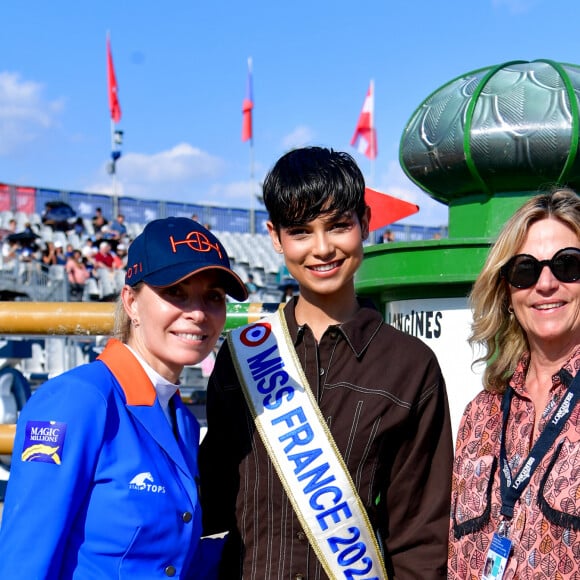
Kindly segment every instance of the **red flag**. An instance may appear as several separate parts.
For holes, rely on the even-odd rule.
[[[409,216],[419,211],[419,207],[414,204],[389,195],[385,194],[366,186],[365,191],[365,202],[371,209],[370,230],[373,231]]]
[[[376,131],[374,125],[374,82],[371,80],[369,88],[363,106],[353,137],[351,141],[351,145],[356,146],[358,150],[370,159],[375,159],[377,155],[377,144]]]
[[[109,104],[110,111],[112,120],[117,124],[121,118],[121,110],[118,95],[118,87],[115,74],[112,56],[109,36],[107,34],[107,64],[108,82]]]
[[[253,136],[252,125],[252,112],[254,105],[253,101],[252,80],[252,59],[248,58],[248,74],[246,92],[242,107],[243,118],[242,127],[242,133],[241,138],[243,142],[251,140]]]

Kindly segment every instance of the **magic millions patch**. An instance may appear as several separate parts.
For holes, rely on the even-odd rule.
[[[62,455],[66,431],[66,423],[51,421],[28,421],[26,425],[25,437],[21,459],[26,462],[39,462],[52,463],[60,465],[62,460]]]

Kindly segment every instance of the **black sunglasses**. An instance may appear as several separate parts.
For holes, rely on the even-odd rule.
[[[526,254],[519,254],[511,258],[500,270],[500,276],[507,280],[508,283],[516,288],[523,289],[529,288],[537,282],[544,267],[548,266],[555,277],[560,281],[566,283],[575,282],[580,280],[580,248],[568,247],[557,251],[550,260],[538,260],[533,256]]]

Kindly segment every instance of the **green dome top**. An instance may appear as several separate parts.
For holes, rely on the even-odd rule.
[[[580,161],[578,151],[580,76],[580,66],[544,60],[515,61],[470,72],[451,81],[427,97],[411,117],[402,136],[400,147],[400,163],[407,175],[433,198],[446,204],[470,194],[477,193],[491,195],[501,192],[531,191],[555,183],[580,187]]]

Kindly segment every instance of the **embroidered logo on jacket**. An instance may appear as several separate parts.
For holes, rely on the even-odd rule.
[[[142,491],[152,493],[166,493],[165,487],[161,485],[155,484],[154,479],[151,472],[143,472],[136,475],[129,483],[129,489],[138,491]]]
[[[25,430],[25,437],[21,457],[22,461],[29,462],[40,462],[51,463],[61,465],[66,429],[66,424],[54,421],[28,421]]]

